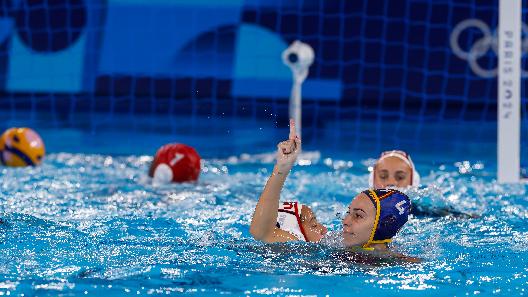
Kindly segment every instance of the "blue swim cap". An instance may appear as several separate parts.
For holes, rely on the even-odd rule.
[[[361,192],[368,196],[373,203],[376,209],[376,216],[370,239],[363,247],[367,249],[371,243],[388,243],[408,220],[411,209],[411,202],[408,196],[399,191],[391,189],[371,189]]]

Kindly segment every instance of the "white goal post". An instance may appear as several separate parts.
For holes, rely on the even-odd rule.
[[[521,64],[522,42],[521,38],[522,24],[522,0],[499,0],[499,15],[498,38],[499,42],[498,51],[498,111],[498,131],[497,164],[498,168],[497,177],[499,183],[516,183],[520,182],[520,121],[521,114],[520,110],[521,94]]]

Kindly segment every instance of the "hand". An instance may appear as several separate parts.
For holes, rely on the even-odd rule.
[[[293,166],[299,153],[301,150],[301,140],[296,134],[295,123],[293,119],[290,119],[290,128],[289,139],[278,144],[277,157],[277,174],[285,174],[289,172]]]

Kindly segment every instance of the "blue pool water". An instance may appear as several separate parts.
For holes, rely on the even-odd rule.
[[[43,136],[50,152],[42,167],[19,169],[0,168],[0,289],[0,295],[48,296],[95,295],[121,296],[175,294],[201,296],[218,295],[343,296],[352,294],[393,296],[402,294],[415,296],[524,295],[528,293],[528,226],[527,185],[500,185],[495,182],[494,146],[492,136],[480,135],[477,142],[457,140],[451,127],[422,126],[418,134],[435,130],[435,136],[424,137],[423,144],[401,142],[401,146],[412,151],[426,186],[410,194],[416,204],[430,210],[448,208],[479,215],[474,219],[436,216],[413,217],[392,244],[396,251],[423,259],[421,263],[409,264],[382,262],[347,261],[335,256],[336,248],[317,244],[264,245],[253,240],[248,231],[252,211],[273,165],[272,153],[276,144],[287,132],[271,123],[239,120],[216,120],[213,126],[203,119],[189,128],[190,122],[180,118],[174,125],[126,123],[120,119],[124,129],[116,128],[117,123],[63,128],[60,122],[38,121],[31,123]],[[367,187],[367,167],[380,150],[395,143],[375,144],[368,135],[352,138],[348,135],[313,130],[306,138],[304,166],[296,166],[285,187],[283,200],[299,199],[313,208],[322,222],[332,230],[340,231],[339,216],[355,194]],[[204,166],[198,184],[153,186],[145,176],[152,154],[160,144],[175,141],[193,144],[204,157]],[[19,125],[23,120],[12,118],[6,125]],[[469,124],[463,129],[483,129]],[[444,134],[444,142],[434,140]],[[361,123],[368,132],[369,123]]]

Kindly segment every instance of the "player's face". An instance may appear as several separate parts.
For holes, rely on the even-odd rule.
[[[399,187],[403,188],[412,185],[412,171],[408,164],[399,158],[391,156],[383,159],[377,163],[374,169],[374,187],[376,188]]]
[[[368,196],[362,193],[356,196],[349,206],[349,208],[345,217],[342,221],[343,229],[343,242],[345,246],[351,246],[364,245],[369,241],[375,219],[376,213],[375,207],[368,197]]]

